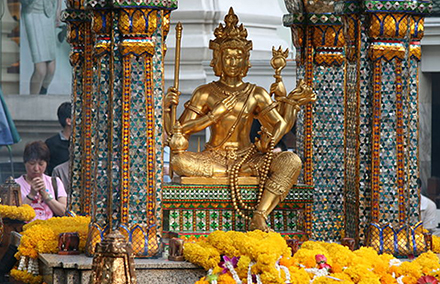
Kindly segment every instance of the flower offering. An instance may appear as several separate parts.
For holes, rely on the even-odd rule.
[[[208,275],[199,280],[196,284],[221,283],[236,283],[249,284],[254,283],[263,284],[276,283],[305,284],[312,283],[317,284],[340,283],[347,284],[351,283],[368,284],[404,284],[437,283],[440,278],[440,266],[438,256],[431,251],[422,254],[417,258],[411,261],[402,261],[388,254],[378,255],[374,249],[365,246],[353,252],[344,246],[334,243],[308,241],[303,243],[300,249],[292,256],[290,249],[281,235],[277,233],[264,233],[260,231],[255,231],[244,233],[231,231],[227,232],[217,231],[210,234],[206,240],[184,244],[184,255],[187,260],[208,270]]]

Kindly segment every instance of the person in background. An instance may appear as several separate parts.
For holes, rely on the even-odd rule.
[[[61,126],[62,126],[62,130],[57,134],[51,137],[45,141],[49,149],[51,158],[48,164],[47,169],[47,174],[52,176],[52,171],[56,166],[65,162],[69,160],[70,155],[69,148],[69,142],[72,130],[71,127],[72,120],[71,119],[71,102],[63,102],[59,107],[57,111],[58,120]]]
[[[56,57],[56,33],[55,28],[60,25],[61,5],[61,0],[21,0],[20,3],[22,4],[21,13],[29,43],[30,51],[34,65],[34,70],[30,80],[30,94],[47,94],[47,90],[54,76],[56,65],[55,59]]]
[[[49,176],[44,174],[50,157],[50,153],[48,148],[44,142],[40,141],[35,141],[26,145],[23,156],[26,172],[27,173],[16,179],[16,183],[20,185],[21,189],[22,200],[24,204],[28,204],[34,208],[36,215],[35,219],[46,220],[54,216],[63,216],[65,213],[67,202],[67,195],[61,180],[57,178],[53,179]]]
[[[70,183],[70,160],[67,161],[55,167],[52,173],[52,177],[56,177],[60,179],[62,181],[68,197],[69,199],[70,193],[70,188],[71,190]]]
[[[420,205],[421,215],[421,220],[423,223],[423,227],[432,233],[436,232],[437,225],[436,216],[436,212],[437,210],[436,205],[432,200],[427,197],[423,195],[421,195],[421,201]]]
[[[437,217],[437,208],[435,203],[430,199],[422,194],[421,193],[420,208],[421,216],[421,220],[423,223],[423,227],[428,230],[431,234],[436,234],[437,236],[440,232],[437,228],[437,224],[438,226],[436,215]],[[422,186],[422,182],[420,178],[417,179],[417,184],[420,190],[421,190]]]
[[[35,210],[36,216],[32,221],[37,219],[46,220],[54,216],[64,216],[67,202],[66,193],[63,184],[59,178],[52,179],[51,177],[44,174],[50,157],[49,149],[43,141],[35,141],[26,145],[23,155],[26,173],[15,180],[16,183],[20,185],[22,200],[23,204],[29,204]],[[16,262],[15,255],[18,250],[17,245],[11,243],[3,256],[0,260],[0,283],[6,283],[6,276],[14,266]]]

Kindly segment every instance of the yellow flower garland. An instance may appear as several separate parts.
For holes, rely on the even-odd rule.
[[[237,264],[237,274],[241,277],[247,274],[248,265],[252,260],[256,263],[252,268],[253,274],[260,274],[262,283],[283,283],[280,275],[274,265],[281,256],[290,254],[290,250],[281,235],[277,233],[265,233],[257,230],[245,233],[232,231],[225,232],[223,231],[216,231],[210,234],[205,241],[194,243],[186,243],[184,247],[184,255],[187,260],[203,267],[207,270],[216,268],[220,260],[220,255],[226,255],[231,258],[234,257],[248,257],[242,262]],[[230,283],[231,277],[223,276],[219,278],[219,283]]]
[[[18,206],[0,205],[0,215],[2,218],[6,218],[28,222],[35,218],[36,214],[34,210],[31,206],[27,204],[23,204],[22,206],[16,207]]]
[[[440,254],[440,237],[436,236],[437,235],[432,235],[432,251],[438,254]]]
[[[348,248],[335,243],[315,242],[310,241],[303,243],[300,249],[291,258],[290,251],[280,234],[274,233],[265,233],[258,231],[245,233],[216,231],[210,234],[206,240],[193,243],[186,243],[184,247],[184,255],[186,259],[193,263],[201,266],[210,271],[210,276],[204,277],[195,283],[200,284],[208,284],[215,278],[218,284],[234,283],[233,274],[237,275],[243,283],[247,283],[249,265],[252,273],[260,277],[262,283],[284,283],[289,279],[292,284],[312,283],[316,284],[337,283],[382,284],[395,283],[416,284],[421,277],[433,276],[440,281],[440,267],[439,258],[431,251],[422,254],[416,259],[411,262],[402,262],[387,254],[378,255],[374,249],[366,247],[351,252]],[[224,255],[230,259],[234,257],[240,257],[234,268],[234,273],[217,265]],[[322,255],[321,259],[325,259],[325,263],[331,269],[319,267],[316,255]],[[281,257],[279,264],[288,270],[290,275],[286,275],[285,270],[276,270],[277,260]],[[440,240],[435,237],[433,239],[434,244]]]
[[[10,273],[11,277],[12,277],[17,280],[21,281],[25,283],[34,284],[38,284],[42,283],[43,279],[41,275],[39,275],[35,276],[25,271],[21,271],[16,269],[12,269]]]
[[[88,231],[88,226],[90,222],[90,217],[76,216],[78,217],[56,217],[46,220],[36,220],[23,226],[22,238],[16,256],[17,260],[22,256],[36,259],[39,253],[58,253],[58,237],[60,233],[67,232],[78,232],[80,239],[79,250],[84,252]],[[11,276],[15,279],[27,283],[36,284],[42,282],[42,276],[35,276],[25,271],[14,269],[11,272]]]
[[[80,239],[79,249],[84,252],[88,229],[88,225],[90,222],[90,217],[85,217],[80,216],[76,217],[54,217],[47,220],[37,220],[23,226],[22,236],[20,245],[18,248],[19,256],[26,256],[37,259],[38,253],[57,253],[58,235],[64,232],[78,232]]]

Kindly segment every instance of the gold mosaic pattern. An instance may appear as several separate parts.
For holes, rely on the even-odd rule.
[[[118,24],[120,32],[125,35],[141,35],[145,36],[150,37],[156,29],[158,25],[158,19],[157,10],[136,8],[137,9],[124,9],[120,10],[120,14]]]
[[[368,35],[372,38],[382,38],[405,39],[408,27],[408,15],[403,13],[374,13],[369,16],[370,21],[368,29]]]
[[[411,15],[409,16],[410,26],[410,32],[412,40],[420,40],[423,38],[424,34],[424,17],[420,15]]]
[[[387,253],[399,257],[413,257],[419,255],[427,250],[427,246],[423,232],[423,227],[421,222],[419,222],[412,227],[402,226],[394,228],[388,224],[380,225],[376,223],[372,223],[369,228],[370,236],[368,240],[367,245],[372,247],[380,253]]]
[[[315,26],[313,34],[313,45],[315,48],[324,47],[330,47],[337,48],[335,47],[343,48],[345,41],[343,33],[343,25],[323,25],[321,26]]]
[[[359,56],[360,50],[360,33],[361,23],[358,15],[354,14],[350,14],[343,17],[343,21],[345,41],[345,57],[349,62],[353,62],[357,60]]]

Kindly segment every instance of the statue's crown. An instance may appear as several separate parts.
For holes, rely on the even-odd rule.
[[[238,22],[238,17],[234,12],[232,7],[230,7],[229,11],[224,20],[225,22],[225,27],[220,23],[218,27],[215,29],[214,34],[216,38],[214,40],[210,40],[210,49],[231,48],[242,48],[247,51],[252,50],[252,41],[246,39],[247,37],[247,31],[242,24],[239,26],[237,26]]]

